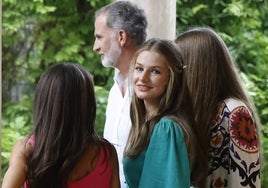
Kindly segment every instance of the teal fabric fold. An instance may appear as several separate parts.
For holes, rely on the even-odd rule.
[[[155,126],[152,132],[148,146],[148,147],[135,158],[133,159],[126,157],[124,161],[124,171],[127,183],[130,188],[151,188],[149,187],[158,188],[170,188],[174,187],[179,188],[185,188],[190,187],[190,168],[187,150],[184,138],[184,135],[180,127],[177,123],[170,119],[165,117],[160,120]]]

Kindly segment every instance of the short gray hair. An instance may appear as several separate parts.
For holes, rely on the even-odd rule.
[[[107,26],[111,28],[115,31],[122,29],[129,35],[135,45],[141,45],[146,39],[147,33],[146,31],[148,23],[147,20],[144,10],[140,8],[136,5],[135,4],[128,1],[117,1],[100,8],[95,14],[95,19],[100,15],[104,13],[106,13],[107,19]]]

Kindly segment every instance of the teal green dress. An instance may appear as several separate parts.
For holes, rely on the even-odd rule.
[[[139,154],[136,158],[132,159],[128,157],[125,158],[123,164],[124,172],[127,183],[127,185],[131,188],[186,188],[190,187],[190,167],[188,155],[183,133],[181,129],[177,123],[170,119],[164,117],[156,124],[152,132],[148,146],[144,151]]]

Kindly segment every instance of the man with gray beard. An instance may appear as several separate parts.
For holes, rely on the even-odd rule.
[[[101,56],[101,60],[104,67],[110,67],[115,69],[114,84],[110,90],[106,110],[106,120],[104,130],[104,137],[115,146],[117,152],[119,163],[119,167],[121,187],[126,187],[122,164],[125,145],[127,141],[131,124],[130,115],[130,111],[131,89],[128,85],[128,76],[129,66],[135,52],[146,39],[147,20],[144,11],[134,4],[128,1],[117,1],[100,8],[95,14],[95,33],[94,31],[95,40],[93,50]]]

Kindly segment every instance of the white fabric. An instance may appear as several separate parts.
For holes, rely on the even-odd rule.
[[[226,187],[230,188],[245,187],[251,188],[252,187],[260,188],[261,186],[260,174],[261,170],[260,155],[260,146],[258,138],[258,132],[254,117],[252,115],[246,105],[242,101],[232,98],[224,100],[221,104],[218,105],[218,112],[214,120],[210,130],[210,159],[209,174],[207,180],[207,187]]]
[[[106,109],[106,120],[104,130],[104,138],[111,142],[115,147],[117,152],[119,164],[119,173],[120,177],[121,187],[122,188],[126,187],[125,179],[123,171],[123,154],[124,150],[128,137],[131,125],[130,114],[130,101],[131,99],[130,94],[130,90],[128,80],[125,80],[126,88],[125,97],[122,96],[121,87],[124,82],[120,74],[121,73],[116,72],[114,79],[114,84],[111,89],[109,93],[108,102]]]

